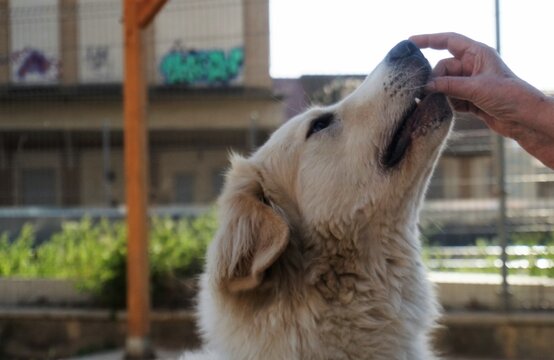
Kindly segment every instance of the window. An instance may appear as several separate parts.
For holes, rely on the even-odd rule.
[[[183,204],[189,204],[194,202],[194,175],[187,173],[180,173],[175,175],[174,182],[175,189],[174,190],[175,197],[174,199],[176,203]]]
[[[21,204],[29,206],[50,206],[57,205],[56,171],[52,168],[35,168],[33,169],[23,169],[21,172]]]
[[[436,166],[428,188],[427,197],[430,199],[441,199],[445,197],[444,187],[443,168],[442,163],[439,162]]]
[[[224,182],[225,180],[224,171],[220,169],[218,169],[212,173],[212,189],[214,198],[218,197],[221,192],[223,188]]]
[[[537,190],[539,199],[540,198],[550,198],[554,197],[554,182],[550,181],[546,182],[540,182],[539,181]]]

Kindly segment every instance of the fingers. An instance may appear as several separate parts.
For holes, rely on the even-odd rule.
[[[449,58],[447,59],[443,59],[438,62],[433,70],[433,76],[437,77],[444,76],[463,76],[463,65],[461,61],[455,58]]]
[[[439,92],[458,99],[473,102],[475,102],[475,94],[476,86],[478,86],[475,81],[466,77],[444,76],[432,79],[426,86],[426,90],[433,92]]]
[[[455,98],[450,98],[450,101],[453,108],[458,112],[471,112],[472,108],[470,107],[470,103],[464,100],[460,100]]]
[[[430,34],[418,35],[410,37],[410,40],[416,44],[420,48],[429,48],[441,50],[447,50],[456,57],[461,57],[470,47],[480,44],[475,41],[458,33],[439,33],[435,34]]]

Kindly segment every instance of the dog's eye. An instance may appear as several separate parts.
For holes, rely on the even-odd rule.
[[[334,114],[332,113],[325,113],[312,120],[306,138],[308,138],[312,135],[326,128],[333,122],[334,118]]]

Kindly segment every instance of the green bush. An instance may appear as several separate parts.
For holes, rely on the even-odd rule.
[[[112,307],[122,307],[125,303],[126,275],[126,230],[125,223],[121,221],[113,222],[102,220],[96,223],[89,218],[84,218],[79,221],[68,221],[63,223],[61,231],[55,234],[47,241],[35,247],[35,233],[32,225],[25,225],[15,240],[10,242],[6,233],[0,237],[0,277],[52,278],[73,279],[80,290],[94,295],[100,304]],[[150,272],[155,304],[166,305],[165,298],[172,298],[166,293],[175,289],[181,279],[194,276],[202,271],[206,249],[216,229],[216,220],[212,213],[193,219],[153,219],[150,228]]]
[[[7,233],[2,234],[0,238],[0,277],[7,276],[34,277],[38,275],[33,246],[35,239],[35,234],[34,229],[31,225],[27,225],[23,226],[18,236],[14,241],[10,243]]]

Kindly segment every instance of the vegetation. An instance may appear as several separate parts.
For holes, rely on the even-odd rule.
[[[433,271],[471,272],[476,273],[499,273],[501,265],[500,256],[500,248],[497,240],[477,239],[474,246],[443,247],[437,246],[425,246],[423,250],[424,260]],[[538,233],[512,234],[507,249],[507,256],[508,274],[515,275],[544,276],[554,278],[554,232]]]
[[[89,218],[63,223],[61,230],[48,240],[37,246],[35,232],[31,225],[24,226],[16,238],[10,241],[7,233],[0,236],[0,277],[50,278],[73,279],[80,290],[94,295],[99,304],[116,308],[125,306],[126,256],[126,230],[124,222],[94,221]],[[151,224],[150,247],[151,284],[154,306],[163,307],[181,306],[188,301],[195,290],[183,285],[184,280],[201,273],[206,249],[216,230],[216,222],[213,212],[194,219],[175,220],[167,218],[154,219]],[[431,269],[437,271],[492,272],[498,273],[498,248],[491,248],[494,242],[480,239],[475,247],[444,248],[431,246],[424,246],[424,258]],[[512,236],[511,244],[533,246],[529,251],[509,254],[511,264],[510,273],[554,277],[554,233],[520,234]]]
[[[89,217],[78,221],[69,221],[62,224],[62,229],[48,240],[37,246],[35,232],[31,225],[25,225],[16,239],[10,242],[6,233],[0,237],[0,277],[73,279],[80,290],[93,294],[101,304],[113,307],[122,307],[125,303],[126,259],[126,231],[124,222],[112,222],[104,220],[95,223]],[[215,231],[216,225],[215,217],[211,213],[191,220],[154,219],[151,224],[150,251],[151,278],[155,304],[167,305],[168,300],[176,297],[168,296],[167,291],[174,291],[179,285],[179,279],[190,277],[201,272],[203,265],[206,248]]]

